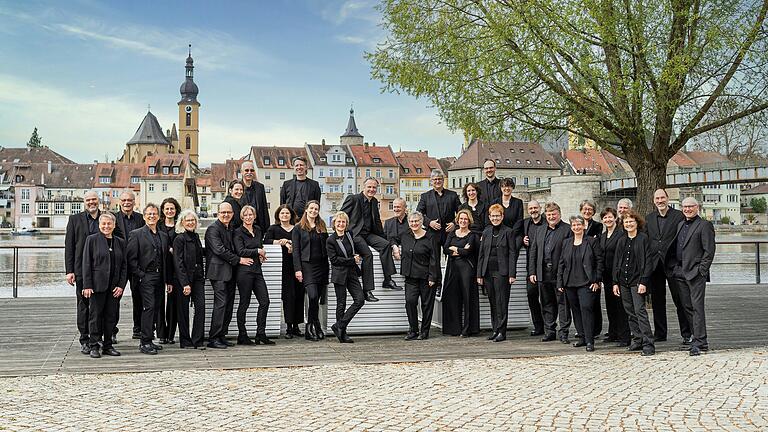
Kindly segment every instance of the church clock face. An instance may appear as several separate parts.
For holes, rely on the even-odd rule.
[[[185,108],[185,112],[187,113],[191,113],[192,111],[192,107],[191,105],[187,105]]]

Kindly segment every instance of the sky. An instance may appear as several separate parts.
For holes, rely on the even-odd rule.
[[[367,142],[391,146],[393,150],[429,150],[431,156],[458,156],[464,137],[443,124],[428,101],[401,94],[381,93],[381,83],[370,79],[370,67],[363,56],[385,38],[375,0],[176,1],[0,1],[0,147],[24,146],[36,126],[46,146],[80,163],[117,159],[150,108],[165,130],[178,120],[179,88],[184,79],[184,67],[190,42],[194,61],[194,78],[200,90],[200,166],[247,154],[251,145],[301,146],[305,143],[336,143],[346,127],[350,106],[354,107],[357,126]]]

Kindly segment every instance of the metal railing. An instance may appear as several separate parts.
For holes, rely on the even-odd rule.
[[[64,270],[37,270],[33,271],[21,270],[19,268],[21,250],[63,250],[64,246],[47,245],[41,246],[24,245],[22,246],[0,246],[0,251],[5,250],[12,250],[12,261],[11,270],[0,271],[0,276],[8,274],[12,274],[12,297],[17,299],[19,286],[19,276],[29,274],[60,274],[62,277],[62,283],[64,283]],[[747,265],[754,264],[755,272],[755,284],[762,284],[761,271],[761,262],[760,245],[768,245],[768,240],[761,241],[756,240],[737,241],[717,241],[716,245],[754,245],[755,249],[755,258],[754,262],[750,261],[742,262],[714,262],[713,265]]]

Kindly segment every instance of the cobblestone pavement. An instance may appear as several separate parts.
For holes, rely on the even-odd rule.
[[[574,355],[501,360],[462,360],[374,365],[348,364],[298,368],[40,376],[0,379],[0,430],[389,430],[645,430],[767,430],[768,422],[768,349],[718,351],[693,359],[683,352],[668,352],[649,358],[628,354]]]

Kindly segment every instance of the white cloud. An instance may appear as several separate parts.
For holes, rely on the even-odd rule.
[[[372,0],[344,0],[341,4],[329,2],[327,7],[322,10],[321,14],[324,19],[336,25],[340,25],[348,21],[358,20],[376,24],[379,20],[379,15],[375,8],[376,2]]]
[[[358,36],[342,35],[338,35],[334,38],[342,43],[353,44],[365,44],[368,42],[365,38]]]

